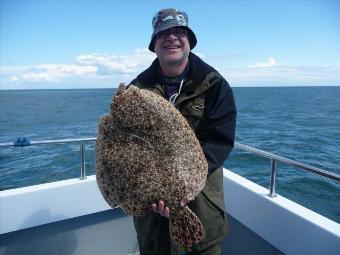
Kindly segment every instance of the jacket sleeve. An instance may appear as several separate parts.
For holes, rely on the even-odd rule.
[[[136,85],[138,82],[138,78],[134,78],[126,87],[127,88],[131,85]]]
[[[219,167],[222,166],[234,146],[235,135],[236,117],[237,113],[233,93],[227,81],[222,77],[220,77],[220,81],[215,84],[212,88],[208,90],[205,96],[205,107],[203,117],[196,130],[196,134],[208,162],[208,172],[211,173]]]

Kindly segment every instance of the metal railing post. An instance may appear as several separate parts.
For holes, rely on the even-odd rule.
[[[80,164],[81,168],[80,179],[82,180],[86,179],[86,173],[85,156],[85,143],[86,142],[82,141],[80,143],[80,148],[81,160]]]
[[[270,191],[269,195],[270,197],[274,197],[276,196],[275,192],[276,178],[277,162],[275,159],[272,159],[271,162],[271,172],[270,187]]]

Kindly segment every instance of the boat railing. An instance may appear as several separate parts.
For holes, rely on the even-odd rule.
[[[340,175],[332,172],[328,171],[312,166],[293,160],[284,157],[258,149],[242,144],[235,142],[234,147],[241,150],[260,156],[271,160],[271,174],[270,181],[269,196],[274,197],[275,195],[276,178],[277,168],[277,163],[280,162],[290,166],[294,166],[295,167],[306,171],[335,181],[340,183]]]
[[[50,140],[32,141],[31,141],[26,138],[18,138],[15,142],[0,143],[0,148],[3,147],[24,147],[33,145],[52,144],[60,144],[71,143],[75,143],[79,142],[80,144],[80,179],[82,180],[86,179],[86,167],[85,152],[86,148],[85,146],[85,142],[94,141],[96,141],[96,138],[89,138],[69,139]]]
[[[254,154],[261,157],[267,158],[271,160],[271,171],[269,193],[268,195],[271,197],[276,197],[275,191],[276,181],[277,165],[278,161],[287,165],[295,167],[320,176],[325,177],[336,182],[340,182],[340,175],[312,166],[293,160],[271,153],[261,150],[242,144],[235,142],[234,147],[241,150]],[[85,142],[89,142],[96,141],[95,137],[91,138],[67,139],[51,140],[31,141],[26,138],[19,138],[15,141],[6,143],[0,143],[0,147],[22,147],[34,145],[50,144],[71,143],[80,143],[80,179],[82,180],[86,179]]]

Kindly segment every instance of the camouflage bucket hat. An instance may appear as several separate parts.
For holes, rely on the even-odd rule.
[[[153,52],[154,52],[154,45],[156,37],[157,34],[162,31],[175,27],[181,27],[187,31],[188,33],[188,37],[190,45],[190,49],[193,49],[197,43],[197,41],[196,37],[194,33],[188,26],[188,17],[186,13],[182,11],[170,8],[168,9],[163,9],[156,13],[152,20],[153,32],[149,46],[149,50]]]

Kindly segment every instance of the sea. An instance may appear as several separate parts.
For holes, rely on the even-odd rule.
[[[340,175],[340,87],[323,87],[233,87],[238,112],[236,134],[236,142],[272,153],[335,173]],[[23,137],[32,141],[96,137],[98,121],[101,115],[108,113],[111,99],[116,89],[106,89],[10,90],[0,90],[0,143],[12,142]],[[70,144],[36,145],[24,147],[0,147],[0,190],[4,190],[80,177],[80,143]],[[340,223],[340,183],[309,173],[297,168],[278,163],[276,186],[276,193],[288,198],[339,223]],[[264,187],[269,189],[271,161],[235,148],[225,162],[224,167]],[[86,142],[86,175],[94,175],[94,158],[95,142]]]

